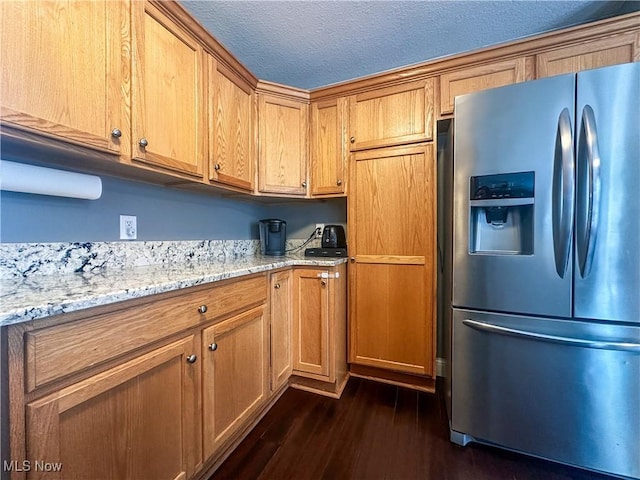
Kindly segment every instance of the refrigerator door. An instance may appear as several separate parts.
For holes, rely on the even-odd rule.
[[[640,349],[640,327],[484,313],[454,309],[452,439],[473,439],[560,462],[594,470],[640,479]]]
[[[473,309],[570,317],[572,301],[572,246],[571,242],[573,206],[573,142],[575,75],[564,75],[456,97],[455,105],[454,145],[455,165],[454,190],[453,305]],[[528,197],[526,191],[530,186],[533,194]]]
[[[577,131],[578,135],[576,191],[575,317],[640,323],[640,92],[640,63],[633,63],[578,73],[577,79]]]

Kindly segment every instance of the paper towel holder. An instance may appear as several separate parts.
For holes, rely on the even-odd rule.
[[[102,179],[97,176],[14,162],[0,159],[0,190],[34,194],[93,200],[100,199],[102,192]]]

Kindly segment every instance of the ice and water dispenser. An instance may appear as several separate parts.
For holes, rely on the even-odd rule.
[[[534,172],[518,172],[470,177],[470,217],[469,239],[470,253],[533,255],[534,223]]]

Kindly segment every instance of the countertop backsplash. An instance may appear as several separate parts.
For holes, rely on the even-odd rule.
[[[43,275],[62,275],[74,273],[99,273],[108,268],[120,269],[140,266],[194,263],[204,263],[259,254],[259,240],[203,240],[201,241],[143,241],[99,242],[47,243],[0,243],[0,279],[21,278]],[[291,239],[286,242],[287,251],[300,246],[305,239]],[[319,246],[321,240],[315,239],[306,247]],[[305,249],[300,249],[298,253],[303,253]]]

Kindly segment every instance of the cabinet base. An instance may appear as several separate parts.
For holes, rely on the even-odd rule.
[[[429,377],[425,377],[395,372],[372,367],[353,364],[350,364],[349,372],[351,376],[357,377],[394,385],[432,393],[436,392],[436,382],[435,378]]]
[[[290,386],[293,388],[337,399],[340,398],[349,378],[348,372],[345,376],[331,383],[325,382],[319,380],[293,375],[290,379]]]

